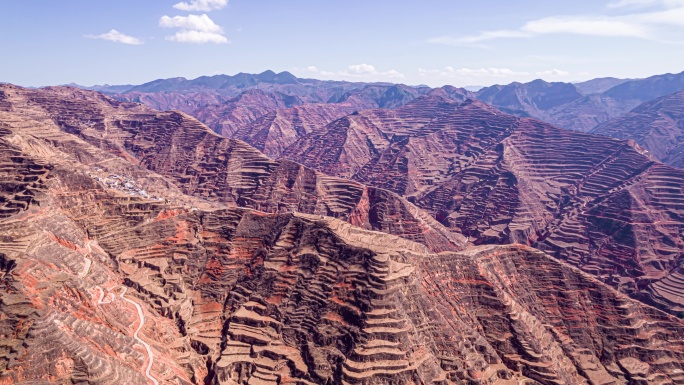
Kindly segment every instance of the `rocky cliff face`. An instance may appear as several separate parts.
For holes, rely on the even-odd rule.
[[[623,139],[633,140],[648,151],[650,155],[668,165],[679,168],[684,168],[684,92],[678,92],[649,102],[642,104],[624,116],[614,119],[596,127],[591,132],[597,134]]]
[[[341,119],[295,143],[284,153],[287,157],[325,172],[396,192],[430,213],[444,225],[463,234],[476,243],[524,243],[540,248],[597,276],[621,290],[675,312],[683,310],[683,292],[676,283],[684,250],[682,239],[684,220],[681,202],[684,197],[684,174],[654,161],[628,142],[563,130],[534,120],[507,115],[479,102],[468,101],[459,105],[425,98],[425,105],[408,105],[394,112],[365,111]]]

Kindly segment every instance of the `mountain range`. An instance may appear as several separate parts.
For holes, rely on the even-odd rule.
[[[326,104],[327,123],[331,117],[340,118],[345,112],[374,108],[394,109],[441,88],[417,87],[386,83],[360,83],[337,81],[325,81],[298,78],[288,72],[267,71],[260,74],[217,75],[189,80],[184,78],[161,79],[136,86],[114,86],[93,88],[111,95],[118,100],[140,102],[159,110],[179,110],[193,115],[219,133],[230,137],[243,138],[236,130],[265,116],[267,112],[310,104]],[[480,100],[504,112],[521,117],[532,117],[562,128],[588,133],[599,125],[624,115],[641,104],[666,95],[684,90],[684,73],[657,75],[642,79],[599,78],[578,83],[547,82],[539,79],[528,83],[514,83],[481,88],[475,92],[450,86],[440,87],[450,93],[458,94],[458,99],[469,98]],[[339,113],[329,112],[339,108]]]
[[[649,151],[652,156],[666,164],[684,169],[684,92],[680,91],[646,102],[624,115],[609,121],[592,129],[592,133],[623,139],[633,140]]]
[[[684,172],[681,161],[682,74],[629,80],[605,78],[574,84],[537,81],[484,88],[475,92],[460,88],[322,81],[267,71],[262,74],[163,79],[137,86],[98,86],[88,90],[67,86],[32,89],[0,84],[0,377],[0,383],[187,384],[273,385],[282,384],[674,384],[684,382]]]
[[[563,128],[583,132],[587,132],[602,123],[625,114],[642,103],[675,92],[684,90],[684,73],[657,75],[646,78],[630,80],[609,78],[602,78],[576,84],[537,80],[527,83],[512,83],[508,85],[487,87],[478,91],[477,98],[506,112],[523,117],[533,117]]]

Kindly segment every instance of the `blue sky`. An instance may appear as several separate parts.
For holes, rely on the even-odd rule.
[[[141,83],[159,78],[182,76],[190,78],[213,74],[257,73],[265,70],[288,71],[302,77],[367,81],[386,81],[437,86],[447,84],[459,86],[500,84],[541,78],[551,81],[575,81],[605,76],[642,77],[660,73],[684,71],[684,0],[577,0],[573,1],[523,0],[428,0],[418,1],[390,0],[189,0],[184,2],[160,0],[5,0],[0,7],[4,19],[0,26],[0,81],[29,86],[53,85],[74,82],[85,85]]]

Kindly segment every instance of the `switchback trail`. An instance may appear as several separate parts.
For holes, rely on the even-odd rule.
[[[145,321],[145,316],[141,306],[132,300],[125,297],[124,296],[128,288],[124,287],[119,297],[124,300],[134,305],[137,311],[140,322],[138,327],[133,335],[134,339],[144,346],[146,350],[149,359],[145,372],[145,376],[156,385],[160,384],[150,373],[153,363],[154,357],[153,352],[149,344],[142,340],[139,336],[139,331],[143,328]],[[115,300],[116,296],[112,295],[108,300],[104,300],[104,291],[99,287],[100,293],[100,297],[98,300],[98,305],[107,304]]]

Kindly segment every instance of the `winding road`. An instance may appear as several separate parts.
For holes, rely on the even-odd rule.
[[[143,328],[145,321],[145,316],[141,306],[134,301],[125,297],[124,296],[127,291],[128,287],[123,287],[123,290],[118,297],[134,305],[137,311],[140,322],[133,336],[134,339],[145,347],[148,357],[148,363],[144,373],[147,378],[155,385],[159,385],[159,382],[150,374],[154,359],[154,354],[149,344],[142,340],[139,336],[139,332]],[[83,273],[79,274],[79,278],[84,278],[90,271],[92,264],[92,260],[90,257],[92,251],[90,243],[93,241],[88,241],[87,245],[88,251],[86,258],[87,262]],[[104,291],[100,286],[96,287],[100,290],[100,296],[97,303],[99,305],[112,303],[117,298],[112,292],[107,296],[107,300],[104,299]],[[118,286],[114,286],[109,291],[113,290]]]
[[[125,297],[124,296],[127,291],[128,287],[123,287],[123,290],[119,296],[123,300],[132,304],[136,307],[140,321],[139,325],[133,336],[135,340],[144,346],[146,350],[149,359],[148,364],[145,370],[145,376],[156,385],[160,384],[150,373],[154,359],[154,354],[149,344],[139,338],[139,331],[143,328],[145,321],[145,316],[141,306],[132,300]],[[100,297],[98,300],[98,305],[107,304],[112,303],[116,298],[115,294],[110,293],[107,300],[104,300],[104,291],[99,287],[100,293]],[[115,289],[118,286],[114,286],[110,291]]]
[[[88,252],[85,257],[86,259],[86,263],[83,272],[79,274],[79,278],[84,278],[90,271],[92,264],[92,260],[90,257],[92,253],[91,244],[92,240],[90,240],[86,243],[87,249],[88,247]]]
[[[140,321],[140,323],[134,334],[134,338],[144,346],[148,354],[149,360],[145,373],[146,377],[152,381],[156,385],[158,385],[158,381],[153,377],[150,374],[154,359],[153,352],[149,344],[148,344],[138,337],[139,332],[144,325],[145,321],[145,316],[143,312],[142,307],[137,303],[130,299],[123,297],[127,290],[125,287],[123,291],[120,295],[120,298],[132,304],[136,307]]]

